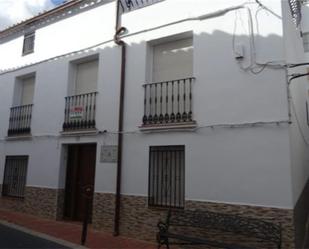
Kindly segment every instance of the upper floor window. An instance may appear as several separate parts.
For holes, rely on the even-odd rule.
[[[159,82],[171,80],[181,79],[191,77],[193,73],[193,51],[192,38],[188,38],[186,39],[182,39],[153,46],[153,61],[152,78],[152,82]]]
[[[180,125],[190,128],[195,125],[195,121],[193,120],[192,99],[193,98],[192,89],[194,80],[193,76],[193,49],[192,38],[186,38],[158,44],[149,47],[149,54],[151,55],[149,59],[149,78],[151,83],[144,84],[144,109],[143,124],[142,128],[161,127],[171,126]]]
[[[21,96],[20,101],[20,105],[28,105],[33,104],[34,89],[35,83],[35,77],[36,76],[33,75],[20,79],[20,83],[19,81],[20,86]]]
[[[99,63],[98,58],[88,58],[85,60],[79,61],[71,64],[71,68],[69,90],[70,95],[65,98],[65,116],[63,126],[63,131],[69,131],[95,129],[95,117],[97,88],[98,74],[98,65]]]
[[[26,34],[25,34],[24,38],[23,47],[23,53],[21,54],[26,55],[34,52],[35,33],[34,31]]]
[[[87,61],[82,63],[76,64],[75,86],[75,95],[87,93],[91,92],[95,92],[97,88],[98,72],[98,59],[94,59],[96,60]]]
[[[16,78],[16,81],[13,100],[13,106],[10,111],[9,126],[8,132],[8,136],[26,135],[31,133],[31,123],[32,111],[33,101],[35,82],[35,74],[32,74]]]

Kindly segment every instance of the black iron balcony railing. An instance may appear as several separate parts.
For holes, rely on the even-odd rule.
[[[298,26],[300,23],[302,18],[301,7],[301,1],[297,0],[288,0],[291,12],[292,18],[296,25]]]
[[[123,13],[132,11],[133,10],[144,7],[160,2],[165,1],[163,0],[119,0],[121,9]]]
[[[85,130],[86,129],[95,129],[95,120],[96,102],[96,98],[97,92],[88,93],[65,97],[65,114],[63,126],[63,131]]]
[[[9,123],[8,136],[22,135],[29,134],[30,134],[31,130],[31,124],[32,108],[32,104],[28,105],[25,105],[13,107],[11,108],[10,113]]]
[[[169,124],[190,123],[195,122],[193,121],[192,102],[192,85],[194,81],[193,77],[189,78],[175,80],[155,83],[153,83],[144,85],[144,107],[143,126],[148,126]]]

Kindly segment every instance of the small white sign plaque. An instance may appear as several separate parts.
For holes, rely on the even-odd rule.
[[[117,161],[117,156],[118,146],[108,145],[103,145],[102,147],[101,145],[100,162],[103,163],[108,163],[106,162],[112,163],[116,163]]]

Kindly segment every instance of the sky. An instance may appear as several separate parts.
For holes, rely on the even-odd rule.
[[[45,10],[51,9],[57,6],[57,4],[61,4],[64,0],[0,0],[0,30],[2,30],[9,26],[21,21],[29,18]]]

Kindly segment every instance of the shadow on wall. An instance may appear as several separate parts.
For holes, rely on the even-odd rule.
[[[138,121],[133,122],[137,110],[141,113],[161,114],[161,105],[156,109],[153,101],[151,111],[148,103],[151,96],[154,101],[156,95],[158,103],[161,96],[165,97],[167,92],[172,95],[172,81],[185,78],[195,77],[195,81],[192,85],[192,107],[198,116],[197,120],[211,123],[215,122],[237,123],[252,120],[282,120],[287,119],[286,100],[286,83],[284,70],[274,70],[260,66],[255,68],[258,73],[254,74],[247,70],[240,69],[247,67],[251,62],[253,54],[250,50],[250,41],[248,35],[234,36],[228,33],[220,31],[215,31],[211,34],[205,33],[191,35],[193,47],[188,46],[188,33],[184,34],[183,39],[180,34],[174,37],[179,42],[182,38],[183,44],[179,43],[173,47],[172,43],[177,44],[173,37],[159,39],[155,41],[128,44],[127,65],[127,83],[126,93],[127,99],[134,99],[127,108],[127,112],[134,113],[132,120],[132,125],[137,126],[141,124],[141,114]],[[257,59],[260,63],[272,61],[282,61],[284,56],[283,49],[283,38],[276,35],[264,36],[256,36]],[[236,53],[233,47],[233,40],[237,43],[242,44],[244,59],[235,60]],[[180,82],[180,95],[190,92],[190,87],[185,88]],[[144,83],[164,83],[153,85],[151,90],[143,88]],[[175,81],[174,96],[178,96],[178,90]],[[146,110],[142,109],[146,91]],[[185,110],[180,103],[180,114]],[[166,108],[163,104],[163,116]],[[156,66],[159,61],[163,66]],[[135,97],[139,96],[139,102]],[[167,88],[166,82],[170,83]]]

